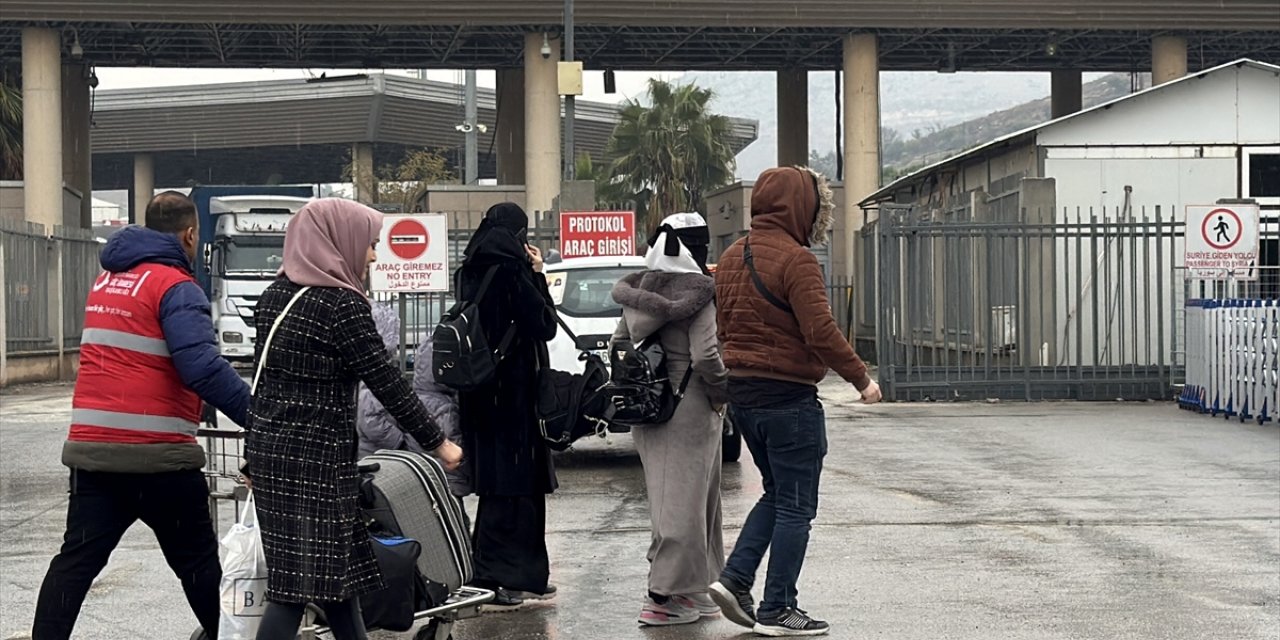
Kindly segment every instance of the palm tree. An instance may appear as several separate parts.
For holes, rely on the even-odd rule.
[[[578,180],[592,181],[595,185],[595,205],[598,211],[636,205],[634,193],[628,192],[627,188],[610,173],[611,165],[596,163],[588,152],[584,152],[579,154],[575,162],[575,174]]]
[[[675,85],[656,79],[650,79],[646,105],[635,99],[625,103],[608,146],[610,155],[614,158],[610,172],[615,182],[637,203],[637,213],[651,231],[662,217],[677,212],[703,209],[703,193],[727,184],[733,179],[734,154],[728,142],[731,126],[727,117],[710,113],[708,108],[713,92],[693,85]]]
[[[22,95],[16,72],[11,72],[10,67],[6,66],[0,70],[0,180],[21,180],[23,175]]]

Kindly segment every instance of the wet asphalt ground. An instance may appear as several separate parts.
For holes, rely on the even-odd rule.
[[[832,639],[1280,639],[1280,426],[1235,423],[1184,413],[1167,404],[957,404],[860,406],[845,384],[824,385],[830,443],[818,517],[800,589],[801,606],[832,623]],[[558,600],[521,611],[466,621],[455,628],[455,640],[731,639],[752,636],[723,618],[667,629],[640,629],[635,621],[644,594],[649,523],[640,463],[626,435],[587,442],[559,458],[561,488],[549,501],[548,539]],[[63,533],[67,473],[57,460],[70,412],[69,385],[8,389],[0,397],[0,640],[27,638],[38,585]],[[77,639],[186,639],[195,623],[148,530],[140,524],[129,532],[90,594],[77,629]],[[744,462],[725,466],[726,543],[731,543],[760,489],[759,476],[744,455]],[[413,636],[377,633],[378,640]]]

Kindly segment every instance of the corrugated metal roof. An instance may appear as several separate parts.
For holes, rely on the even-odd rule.
[[[1080,0],[941,0],[912,2],[889,0],[793,0],[789,2],[750,0],[576,0],[575,20],[579,25],[632,26],[731,26],[772,28],[794,26],[868,28],[939,28],[1206,29],[1266,30],[1280,27],[1274,0]],[[68,21],[366,25],[370,24],[407,25],[535,26],[561,24],[563,3],[558,0],[438,0],[428,3],[417,0],[276,0],[261,3],[242,0],[5,0],[4,19],[20,21]]]
[[[379,74],[328,79],[318,82],[300,79],[101,91],[97,93],[92,141],[94,153],[127,153],[174,150],[188,150],[388,142],[416,146],[454,147],[462,144],[462,135],[455,128],[464,119],[458,85]],[[576,115],[579,148],[600,157],[617,120],[618,105],[578,100]],[[491,133],[481,136],[481,146],[488,146],[496,126],[494,90],[480,87],[477,94],[479,120]],[[733,117],[731,147],[738,152],[757,138],[757,122]]]
[[[995,149],[1034,139],[1036,133],[1049,127],[1108,109],[1116,104],[1165,90],[1196,79],[1228,69],[1245,66],[1280,74],[1280,66],[1246,59],[1221,65],[1137,92],[1000,137],[924,167],[908,175],[901,177],[862,200],[859,205],[865,207],[887,200],[897,191],[943,168],[955,165]]]

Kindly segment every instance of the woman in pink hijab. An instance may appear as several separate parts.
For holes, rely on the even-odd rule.
[[[357,442],[355,397],[358,383],[363,381],[405,431],[452,470],[460,463],[462,450],[446,439],[386,353],[372,317],[364,283],[382,225],[382,214],[350,200],[328,198],[312,201],[291,219],[286,233],[283,268],[256,306],[257,371],[250,411],[246,457],[253,482],[257,515],[268,567],[267,605],[257,637],[261,640],[295,637],[308,602],[322,606],[338,640],[366,638],[357,598],[383,586],[358,503]],[[262,347],[275,326],[268,349]]]

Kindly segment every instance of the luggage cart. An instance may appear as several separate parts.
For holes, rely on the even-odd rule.
[[[207,416],[197,435],[203,440],[206,457],[205,475],[209,488],[209,511],[216,530],[219,526],[221,509],[224,503],[230,503],[233,518],[238,520],[242,504],[248,498],[249,488],[241,471],[243,462],[244,431],[238,428],[218,428],[216,416]],[[414,622],[428,622],[413,635],[414,640],[451,640],[452,625],[460,620],[480,616],[482,606],[496,597],[493,591],[463,586],[452,593],[442,605],[415,613]],[[308,612],[297,636],[299,640],[313,640],[330,632],[327,627],[316,623],[318,608],[308,607]],[[191,636],[191,640],[213,640],[199,628]]]

